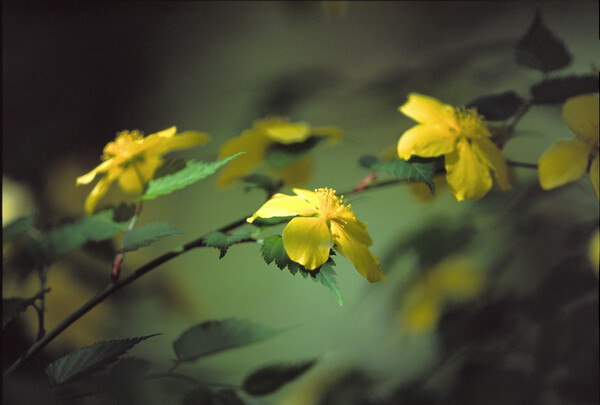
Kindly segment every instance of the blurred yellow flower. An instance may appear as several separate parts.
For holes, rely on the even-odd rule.
[[[563,104],[562,117],[567,126],[575,133],[576,138],[571,140],[560,140],[553,144],[547,151],[543,153],[538,162],[539,181],[542,188],[547,190],[555,188],[577,180],[582,177],[589,168],[589,174],[596,196],[600,200],[599,189],[599,98],[594,95],[584,95],[570,98]]]
[[[425,157],[445,156],[445,166],[447,174],[447,181],[452,195],[458,202],[466,199],[477,200],[483,197],[492,187],[492,173],[503,191],[510,189],[507,174],[506,162],[501,152],[490,139],[490,133],[475,109],[456,108],[424,95],[411,93],[407,102],[398,110],[419,123],[403,133],[398,143],[398,157],[407,160],[413,155]]]
[[[600,229],[597,229],[592,236],[589,243],[589,248],[588,255],[591,263],[597,275],[598,275],[600,266]]]
[[[118,132],[115,141],[109,143],[105,146],[102,158],[103,162],[90,172],[77,178],[77,185],[88,184],[93,181],[98,173],[107,173],[96,185],[87,198],[85,204],[85,213],[92,214],[100,198],[104,196],[113,182],[117,180],[120,187],[125,193],[142,194],[145,184],[152,179],[157,168],[163,164],[162,155],[177,149],[183,149],[203,144],[209,140],[209,135],[192,131],[187,131],[176,136],[176,127],[172,127],[143,138],[142,133],[136,130]]]
[[[285,117],[273,117],[255,121],[251,129],[244,130],[240,136],[229,140],[220,149],[220,160],[240,152],[246,152],[242,156],[230,162],[222,171],[217,183],[221,187],[228,185],[233,181],[250,173],[251,169],[263,162],[267,155],[269,148],[275,145],[288,145],[299,144],[313,137],[328,137],[332,140],[338,140],[344,135],[340,129],[332,127],[311,127],[304,122],[294,123],[289,123]],[[312,159],[309,155],[280,168],[275,168],[286,185],[299,185],[305,182],[312,168]]]
[[[292,261],[299,263],[309,270],[313,270],[324,264],[328,259],[332,247],[353,263],[358,272],[372,282],[386,279],[385,275],[379,270],[379,260],[369,251],[368,246],[372,245],[372,241],[366,230],[366,224],[359,221],[350,209],[350,205],[345,205],[342,198],[336,196],[335,191],[327,188],[322,188],[314,191],[299,189],[292,189],[297,196],[290,196],[278,193],[269,200],[251,217],[246,220],[251,223],[257,218],[285,217],[298,215],[289,222],[283,231],[282,237],[285,250]]]
[[[448,302],[465,301],[476,298],[482,291],[485,285],[483,276],[480,270],[472,260],[464,256],[459,255],[446,258],[426,273],[423,277],[413,284],[408,292],[404,295],[400,315],[400,322],[404,330],[413,334],[421,334],[430,332],[435,328],[441,316],[444,307]]]

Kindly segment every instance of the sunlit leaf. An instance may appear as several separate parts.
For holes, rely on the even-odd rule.
[[[598,92],[599,82],[598,75],[573,75],[553,78],[544,80],[536,84],[529,89],[532,96],[532,104],[563,104],[568,98],[580,95],[594,93]]]
[[[298,378],[311,368],[316,362],[316,360],[312,360],[291,365],[282,364],[272,365],[261,368],[255,371],[245,378],[242,387],[246,393],[255,396],[259,396],[271,394],[279,389],[284,385]]]
[[[489,121],[503,121],[513,116],[525,102],[515,91],[508,91],[503,93],[480,97],[473,101],[468,103],[466,107],[471,108],[475,107],[480,115],[484,116],[485,119]]]
[[[125,232],[123,239],[123,246],[122,251],[132,251],[149,245],[165,237],[184,233],[175,229],[169,224],[165,222],[161,222],[159,223],[153,223],[137,228],[135,228]]]
[[[516,60],[520,65],[534,69],[546,73],[563,68],[569,65],[571,61],[571,56],[562,40],[557,37],[554,33],[547,28],[542,19],[540,12],[537,10],[534,20],[525,35],[520,38],[516,46]]]
[[[58,385],[68,383],[80,379],[100,370],[112,363],[118,360],[118,358],[140,342],[157,334],[127,339],[118,339],[107,341],[99,342],[81,348],[76,351],[70,353],[51,363],[46,369],[46,373],[49,377],[50,381],[53,385]]]
[[[279,169],[284,167],[298,160],[304,156],[318,144],[326,138],[318,136],[312,136],[302,142],[286,144],[273,143],[267,150],[265,158],[265,162],[274,168]]]
[[[269,264],[274,261],[279,268],[283,270],[291,261],[288,256],[284,248],[283,241],[281,235],[272,235],[263,239],[263,244],[261,248],[261,252],[264,259],[267,264]]]
[[[211,232],[203,238],[205,245],[219,249],[220,253],[219,259],[224,257],[228,250],[230,246],[234,244],[239,243],[249,238],[250,232],[243,230],[238,230],[232,234],[228,235],[218,231]]]
[[[241,152],[219,161],[213,162],[191,161],[186,162],[186,167],[180,171],[155,179],[151,180],[148,184],[147,190],[141,198],[143,200],[150,200],[162,195],[166,195],[190,185],[216,172],[221,167],[244,152]]]
[[[18,236],[23,234],[31,229],[33,226],[35,215],[31,213],[31,215],[24,216],[17,219],[8,224],[7,226],[3,227],[2,232],[3,244]]]
[[[383,161],[374,156],[362,156],[359,161],[360,165],[366,168],[376,171],[383,171],[393,175],[400,179],[418,181],[422,182],[428,186],[433,195],[435,192],[435,187],[433,179],[435,168],[435,164],[433,161],[423,162],[417,161],[413,162],[406,161],[398,158],[392,161]]]
[[[178,361],[194,361],[201,357],[211,355],[223,351],[246,345],[269,338],[281,332],[281,330],[276,330],[253,322],[247,319],[242,319],[231,318],[222,320],[207,321],[193,326],[188,329],[179,336],[173,343],[173,347]]]

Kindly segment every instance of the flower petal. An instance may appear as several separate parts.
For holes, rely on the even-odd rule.
[[[337,216],[339,217],[333,219],[331,225],[331,229],[334,236],[337,236],[342,230],[351,238],[367,246],[372,246],[372,240],[366,230],[367,224],[358,220],[353,212],[348,210]]]
[[[598,96],[592,95],[581,95],[569,99],[563,104],[562,111],[562,117],[567,126],[584,141],[590,143],[598,143],[599,135],[598,131],[599,125],[599,100]]]
[[[431,332],[436,326],[442,313],[442,302],[440,297],[419,291],[412,294],[416,295],[410,299],[410,303],[406,304],[403,312],[402,325],[409,333],[418,334],[425,334]]]
[[[318,211],[320,208],[320,200],[318,194],[314,191],[304,189],[294,188],[293,187],[293,192],[297,195],[301,197],[314,207],[315,211]]]
[[[303,122],[295,123],[284,122],[280,121],[281,122],[274,122],[269,124],[264,127],[265,134],[273,141],[283,144],[289,144],[301,142],[307,139],[311,134],[311,130],[309,125]]]
[[[279,172],[284,184],[291,186],[295,186],[300,185],[306,182],[310,176],[313,168],[313,162],[314,160],[312,156],[309,155],[304,157],[281,168]]]
[[[309,270],[313,270],[325,263],[328,260],[331,248],[334,244],[334,240],[327,226],[325,219],[321,217],[298,217],[292,219],[285,228],[282,233],[282,237],[285,250],[292,261],[299,263]]]
[[[271,199],[264,203],[247,221],[251,223],[258,217],[262,218],[283,217],[299,215],[304,216],[311,216],[317,213],[316,208],[302,197],[298,196],[290,196],[277,193]]]
[[[334,127],[315,127],[310,130],[312,136],[324,136],[329,137],[330,142],[336,142],[340,140],[344,135],[344,131],[338,128]]]
[[[600,201],[599,188],[599,169],[600,171],[599,164],[600,154],[596,154],[596,155],[591,164],[589,173],[590,175],[590,179],[597,197]]]
[[[101,179],[98,182],[86,199],[84,207],[86,213],[91,214],[93,213],[99,200],[107,193],[108,189],[112,183],[120,174],[121,170],[117,168],[110,172]]]
[[[119,186],[123,192],[133,194],[139,194],[143,193],[144,185],[152,179],[157,168],[162,165],[163,161],[160,155],[148,155],[143,161],[141,159],[129,164],[118,177],[118,182]]]
[[[234,180],[240,178],[249,173],[252,168],[263,161],[267,146],[270,142],[263,132],[255,129],[246,130],[238,137],[228,140],[221,148],[219,158],[223,159],[239,152],[245,152],[244,154],[229,162],[222,170],[217,182],[220,187],[226,186]]]
[[[413,155],[424,157],[432,157],[447,154],[454,150],[457,137],[455,133],[450,132],[449,128],[442,125],[421,124],[408,129],[400,138],[397,146],[398,156],[402,159],[408,160]]]
[[[464,139],[458,143],[456,152],[446,155],[445,162],[448,183],[451,193],[457,201],[461,201],[465,199],[477,200],[483,197],[490,189],[492,185],[492,181],[489,167],[479,159],[467,140]]]
[[[547,190],[555,188],[574,181],[582,177],[586,171],[587,167],[590,150],[590,146],[581,141],[576,139],[572,140],[559,140],[543,153],[538,162],[538,171],[540,184],[542,188]]]
[[[358,272],[365,277],[371,282],[388,279],[379,269],[379,260],[371,253],[366,245],[351,237],[350,232],[347,232],[345,228],[340,227],[336,222],[331,221],[332,231],[336,235],[335,249],[341,254],[353,263]]]
[[[506,191],[512,189],[508,180],[508,172],[505,159],[499,148],[488,138],[483,137],[472,139],[471,146],[481,161],[485,163],[494,173],[496,179],[501,190]]]
[[[400,112],[420,123],[427,124],[445,124],[446,126],[453,127],[455,123],[454,109],[452,106],[441,103],[439,100],[431,97],[415,93],[410,93],[408,96],[408,101],[403,105],[398,108]]]
[[[112,159],[108,159],[88,173],[77,178],[76,183],[77,185],[88,184],[94,180],[95,176],[99,173],[105,172],[111,169],[111,167],[115,165],[115,163]]]
[[[160,135],[167,132],[167,130],[151,136],[147,137],[158,136],[159,141],[153,149],[147,151],[148,153],[160,155],[167,153],[173,150],[184,149],[204,144],[209,141],[210,137],[208,134],[202,133],[195,131],[186,131],[176,135],[168,137]],[[175,130],[174,126],[171,130]]]

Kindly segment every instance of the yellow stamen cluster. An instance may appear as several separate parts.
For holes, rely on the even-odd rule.
[[[143,136],[142,132],[135,130],[131,131],[124,131],[117,133],[115,141],[108,143],[104,149],[102,159],[107,160],[116,156],[121,156],[126,157],[126,156],[136,152],[138,141],[142,140]]]
[[[323,217],[329,220],[336,218],[339,218],[340,214],[349,210],[350,210],[351,206],[350,204],[345,205],[343,195],[339,197],[335,196],[336,191],[332,189],[326,188],[320,188],[315,190],[316,194],[318,195],[320,204],[319,211]]]
[[[480,138],[485,136],[489,136],[489,134],[483,123],[483,116],[478,114],[476,108],[467,108],[463,106],[461,107],[455,107],[454,112],[457,124],[457,129],[460,134],[459,139],[463,137],[470,138]]]

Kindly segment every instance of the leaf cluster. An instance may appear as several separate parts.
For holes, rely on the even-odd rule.
[[[238,230],[229,235],[219,231],[215,231],[208,234],[204,236],[203,241],[206,246],[214,247],[218,249],[220,253],[219,259],[222,259],[226,254],[229,248],[233,245],[237,243],[241,243],[250,239],[250,233],[246,230]]]
[[[397,158],[391,161],[384,161],[374,156],[364,156],[360,158],[359,163],[361,166],[374,171],[382,172],[386,172],[393,175],[399,179],[404,180],[421,182],[428,186],[432,194],[435,194],[435,187],[433,179],[436,164],[435,159],[412,159],[409,161]]]

